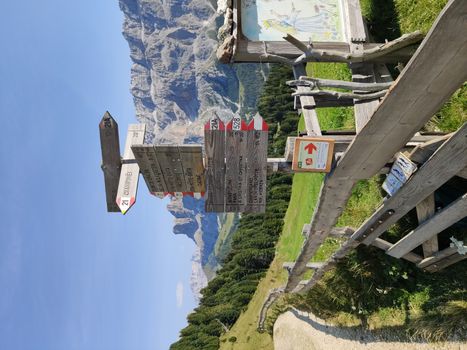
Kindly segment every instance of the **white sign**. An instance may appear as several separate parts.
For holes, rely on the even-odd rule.
[[[417,168],[415,164],[407,157],[401,153],[399,153],[387,177],[382,186],[385,191],[391,196],[395,194],[410,177]]]

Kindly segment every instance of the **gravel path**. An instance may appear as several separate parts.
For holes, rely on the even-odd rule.
[[[393,337],[389,340],[379,338],[369,332],[360,330],[342,328],[326,325],[324,321],[311,314],[306,313],[295,310],[291,310],[279,316],[274,326],[274,350],[338,350],[342,349],[347,350],[403,350],[467,350],[467,343],[451,342],[431,344],[423,343],[409,343],[398,340]]]

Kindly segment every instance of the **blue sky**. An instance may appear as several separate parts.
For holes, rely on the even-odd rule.
[[[1,212],[0,247],[0,349],[81,349],[167,349],[169,344],[177,339],[179,330],[186,324],[186,315],[195,305],[188,286],[194,245],[188,238],[172,235],[172,217],[166,210],[167,202],[150,197],[141,178],[137,203],[126,216],[106,213],[103,178],[100,168],[98,122],[107,108],[119,122],[122,150],[126,125],[135,122],[133,103],[129,90],[130,63],[128,46],[121,34],[122,17],[117,0],[83,1],[46,0],[42,1],[4,1],[0,13],[0,116],[1,126],[0,151],[1,173],[0,178]],[[177,305],[176,287],[182,283],[184,287],[183,305]]]

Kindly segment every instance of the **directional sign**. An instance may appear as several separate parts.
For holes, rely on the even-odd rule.
[[[205,206],[207,212],[224,212],[224,187],[225,165],[225,128],[224,124],[219,117],[215,116],[206,123],[204,132],[205,136],[206,168],[206,182],[207,196]]]
[[[247,140],[247,172],[246,176],[247,184],[245,212],[264,212],[266,203],[266,188],[267,166],[268,129],[267,124],[258,113],[250,122],[248,125]]]
[[[334,141],[333,139],[306,137],[301,138],[296,138],[295,142],[293,160],[292,165],[292,169],[297,172],[329,172],[331,168],[334,145]]]
[[[136,162],[131,146],[135,144],[141,144],[144,142],[145,128],[145,124],[130,124],[128,130],[123,158],[116,202],[124,215],[135,202],[139,176],[139,166]]]
[[[239,116],[235,116],[226,126],[226,139],[225,143],[226,157],[225,190],[225,212],[242,212],[246,203],[246,182],[247,164],[246,160],[247,152],[247,125],[243,119]]]
[[[140,171],[143,175],[143,177],[147,185],[149,192],[153,194],[158,193],[162,193],[167,191],[167,189],[160,166],[157,160],[155,150],[153,145],[133,145],[131,147],[137,162],[140,167]]]
[[[162,146],[158,145],[154,147],[155,151],[157,160],[160,166],[168,192],[181,192],[185,190],[186,186],[183,170],[183,168],[179,150],[177,146],[166,145]]]
[[[119,142],[118,125],[109,112],[106,112],[103,117],[99,125],[102,159],[102,169],[104,173],[107,208],[107,212],[121,212],[115,201],[117,195],[119,179],[121,168],[121,163]]]
[[[181,191],[189,195],[195,192],[205,192],[205,184],[204,169],[202,151],[202,147],[198,145],[182,145],[177,147],[180,154],[180,158],[183,170],[185,181],[185,189]]]

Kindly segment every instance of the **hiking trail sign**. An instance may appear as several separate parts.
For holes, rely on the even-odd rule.
[[[333,155],[334,143],[333,139],[305,137],[303,138],[296,138],[295,142],[292,166],[292,169],[296,172],[329,172],[331,168]]]

